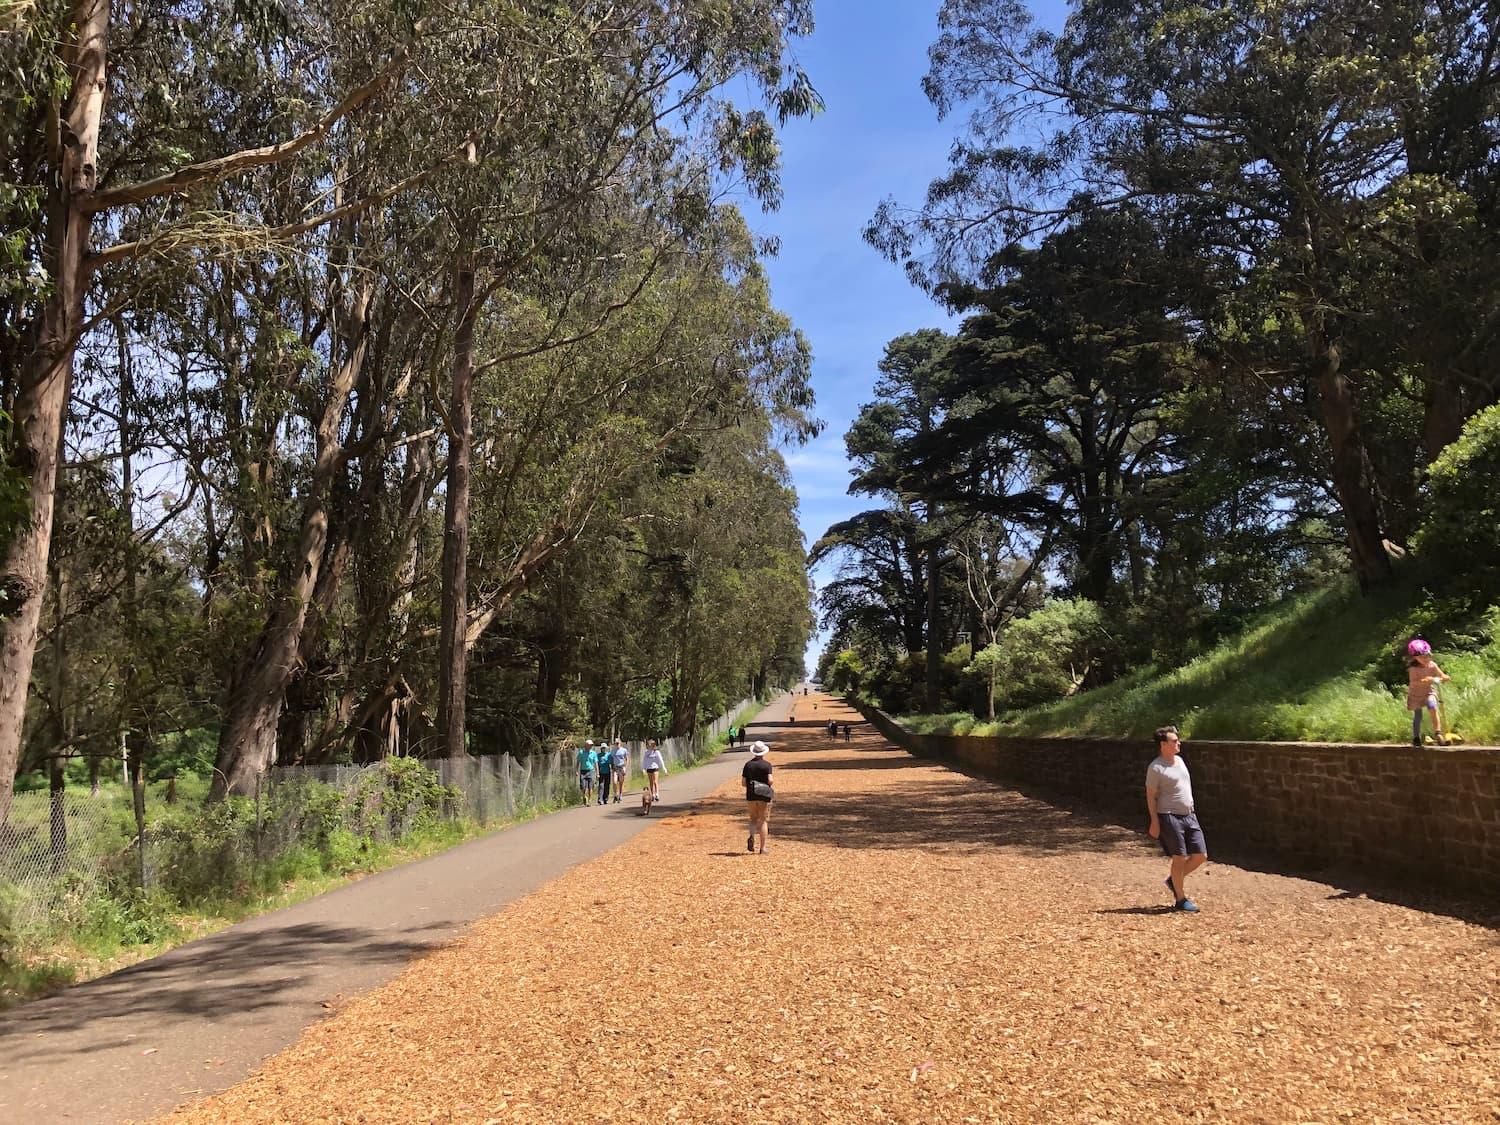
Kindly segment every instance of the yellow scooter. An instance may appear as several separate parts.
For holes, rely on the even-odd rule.
[[[1461,735],[1448,729],[1443,716],[1443,710],[1440,696],[1435,696],[1437,700],[1436,720],[1439,733],[1435,736],[1429,735],[1424,737],[1424,744],[1429,745],[1451,746],[1462,743],[1463,739]]]

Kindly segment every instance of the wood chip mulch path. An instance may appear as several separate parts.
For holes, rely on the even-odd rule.
[[[1210,864],[1193,884],[1201,915],[1166,913],[1165,864],[1143,835],[1068,813],[893,750],[862,724],[853,745],[831,744],[807,723],[811,701],[798,698],[803,725],[773,733],[778,796],[770,855],[746,855],[740,788],[731,786],[476,926],[465,939],[414,964],[392,984],[344,1006],[244,1084],[176,1113],[173,1122],[1036,1122],[1049,1121],[1500,1122],[1500,930],[1348,894],[1328,885]],[[816,718],[859,718],[824,696]]]

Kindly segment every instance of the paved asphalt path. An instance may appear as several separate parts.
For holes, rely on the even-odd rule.
[[[381,872],[289,908],[254,918],[145,962],[0,1015],[0,1123],[111,1122],[144,1119],[189,1100],[225,1089],[246,1077],[262,1060],[296,1041],[305,1029],[349,999],[390,981],[412,960],[580,863],[615,848],[659,818],[686,814],[689,805],[738,773],[749,751],[736,748],[708,764],[665,778],[656,816],[641,818],[638,797],[613,806],[568,809],[507,829],[435,856]],[[793,701],[788,695],[772,703],[750,726],[750,735],[772,742]]]

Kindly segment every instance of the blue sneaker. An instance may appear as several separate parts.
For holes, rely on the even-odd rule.
[[[1191,913],[1199,912],[1199,907],[1190,899],[1183,899],[1176,904],[1175,909],[1180,912]]]

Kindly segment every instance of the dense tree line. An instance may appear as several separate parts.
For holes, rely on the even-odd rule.
[[[268,763],[529,748],[574,722],[682,734],[726,699],[798,676],[810,612],[794,501],[777,448],[813,433],[806,343],[770,302],[757,242],[731,201],[778,202],[776,119],[815,111],[818,99],[790,52],[811,21],[805,0],[435,4],[121,3],[116,0],[41,0],[11,8],[0,32],[0,382],[7,420],[0,504],[6,550],[0,594],[0,817],[17,771],[130,754],[138,771],[168,752],[213,768],[215,794],[242,791]]]
[[[860,468],[853,487],[883,505],[831,530],[814,550],[840,566],[821,603],[834,639],[824,665],[847,678],[879,671],[895,704],[936,708],[966,667],[970,705],[983,711],[982,684],[1024,704],[1027,645],[1057,695],[1109,678],[1152,657],[1193,648],[1282,595],[1346,571],[1376,595],[1421,537],[1429,467],[1458,441],[1467,421],[1500,399],[1500,146],[1500,17],[1492,4],[1303,0],[1217,4],[1078,0],[1059,34],[1042,31],[1016,0],[946,0],[924,88],[940,113],[967,113],[947,168],[916,207],[888,200],[867,226],[867,239],[964,320],[957,333],[915,332],[888,345],[878,401],[863,410],[846,441]],[[1009,624],[1048,613],[1062,642],[1040,653],[1038,631]]]

